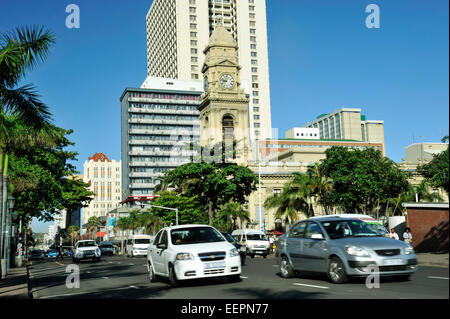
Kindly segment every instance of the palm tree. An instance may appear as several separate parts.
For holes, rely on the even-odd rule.
[[[95,239],[97,238],[96,235],[96,231],[97,233],[98,228],[101,224],[101,222],[100,218],[96,216],[93,216],[88,219],[87,227],[88,225],[88,231],[92,233],[93,231],[95,234]]]
[[[225,204],[222,209],[218,212],[217,218],[224,226],[226,224],[227,232],[231,232],[236,229],[238,219],[241,224],[246,221],[250,223],[250,216],[249,212],[245,210],[241,204],[237,203],[230,202]]]
[[[298,199],[296,194],[291,191],[289,183],[287,183],[279,194],[274,194],[266,199],[263,206],[267,209],[276,209],[275,214],[275,218],[281,218],[285,217],[286,228],[289,228],[289,225],[293,223],[299,219],[298,209],[303,205],[302,201]]]
[[[316,202],[320,204],[324,209],[327,215],[329,212],[331,208],[332,210],[332,205],[328,202],[329,195],[333,189],[333,180],[325,175],[322,167],[319,162],[313,165],[308,167],[307,173],[309,180],[309,184],[311,188],[313,196],[316,200]]]
[[[71,240],[72,246],[74,246],[75,241],[78,237],[79,236],[80,228],[78,226],[72,225],[68,227],[68,233]]]
[[[25,127],[24,129],[29,133],[44,130],[50,126],[51,118],[51,114],[45,104],[41,102],[35,88],[31,85],[26,85],[21,87],[17,87],[22,80],[26,73],[36,67],[39,62],[45,61],[55,37],[49,32],[37,27],[23,27],[17,29],[13,32],[0,34],[0,217],[2,216],[4,208],[4,203],[8,195],[8,152],[6,149],[7,139],[11,140],[11,136],[14,135],[10,125],[8,117],[15,116]],[[22,131],[22,136],[29,136],[23,132]]]
[[[146,234],[149,234],[150,232],[154,235],[159,228],[163,225],[163,220],[149,211],[148,211],[141,213],[138,217],[138,226],[143,227]]]

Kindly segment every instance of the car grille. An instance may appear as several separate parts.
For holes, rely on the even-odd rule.
[[[202,253],[198,254],[198,255],[202,262],[211,261],[224,260],[226,255],[226,253],[222,251],[220,252],[214,252]]]
[[[400,254],[400,249],[386,249],[384,250],[375,250],[378,255],[381,256],[395,256]]]
[[[404,271],[407,270],[407,266],[405,265],[398,265],[396,266],[380,266],[379,268],[380,272],[400,271]]]
[[[85,254],[93,254],[96,252],[93,250],[86,250],[82,252]]]
[[[224,269],[214,269],[210,270],[205,270],[204,273],[205,275],[218,274],[222,274],[224,273]]]

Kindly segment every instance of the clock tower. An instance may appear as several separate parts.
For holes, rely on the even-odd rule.
[[[238,62],[238,45],[229,32],[223,26],[220,21],[215,28],[204,51],[205,57],[205,62],[202,68],[202,72],[204,77],[204,93],[201,97],[201,101],[199,106],[201,126],[201,146],[212,147],[220,143],[225,142],[225,148],[232,146],[234,140],[236,143],[236,163],[245,166],[248,164],[248,154],[249,150],[248,143],[249,132],[248,127],[249,123],[248,112],[248,108],[249,100],[241,86],[240,73],[241,68]]]

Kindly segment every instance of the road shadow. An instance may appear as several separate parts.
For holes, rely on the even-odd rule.
[[[327,295],[326,293],[316,292],[308,292],[302,291],[298,289],[294,289],[283,291],[276,291],[272,289],[268,288],[231,288],[226,291],[235,294],[242,295],[243,298],[248,299],[284,299],[320,299]]]

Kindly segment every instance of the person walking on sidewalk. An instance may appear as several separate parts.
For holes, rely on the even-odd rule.
[[[404,242],[412,246],[412,236],[411,231],[409,227],[406,227],[405,232],[404,231],[403,236]]]

